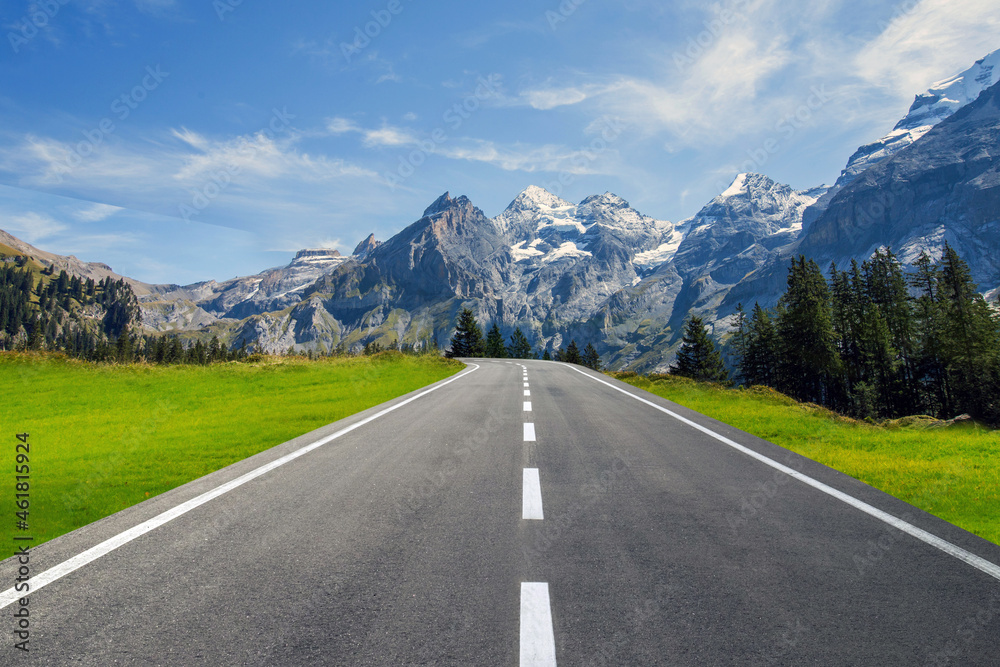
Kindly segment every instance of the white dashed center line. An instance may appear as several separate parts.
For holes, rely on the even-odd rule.
[[[528,442],[528,440],[532,442],[536,440],[534,425],[533,423],[524,423],[524,441]]]
[[[520,658],[519,663],[521,667],[552,667],[556,666],[555,647],[548,584],[543,582],[522,582],[521,587],[520,622]]]
[[[539,475],[539,470],[536,468],[524,468],[523,473],[522,520],[543,520],[543,509]]]
[[[529,389],[525,389],[524,391],[524,395],[525,397],[530,396],[530,391]]]
[[[532,411],[531,401],[525,401],[523,407],[523,411],[528,412]]]

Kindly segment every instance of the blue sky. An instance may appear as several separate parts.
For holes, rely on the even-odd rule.
[[[499,213],[526,185],[540,185],[571,201],[612,190],[647,215],[676,222],[695,213],[742,171],[758,171],[800,189],[833,182],[855,148],[884,134],[904,115],[915,94],[1000,47],[1000,4],[995,0],[848,1],[736,0],[722,3],[576,0],[498,3],[404,0],[263,3],[259,0],[51,0],[5,5],[0,61],[0,227],[46,250],[110,264],[117,272],[150,282],[186,283],[244,275],[288,262],[299,247],[335,247],[347,253],[371,231],[383,240],[413,221],[442,191],[466,195],[489,216]]]

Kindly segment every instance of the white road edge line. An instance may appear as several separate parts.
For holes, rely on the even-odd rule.
[[[161,526],[193,509],[324,445],[391,412],[478,370],[480,365],[472,364],[473,368],[467,370],[424,391],[288,454],[172,508],[138,525],[104,541],[57,565],[30,578],[30,593],[34,594],[40,589],[141,536]],[[6,607],[25,595],[11,588],[0,594],[0,609]]]
[[[519,663],[520,667],[555,667],[556,663],[554,637],[548,583],[540,582],[521,582],[520,614],[520,654]]]
[[[523,471],[522,484],[523,488],[522,497],[522,520],[544,520],[543,507],[538,468],[525,468]]]
[[[523,438],[525,442],[536,441],[534,423],[525,423],[524,426],[524,438]]]
[[[610,383],[597,378],[579,369],[572,368],[583,375],[650,406],[755,459],[847,504],[960,560],[994,578],[1000,581],[1000,566],[961,548],[939,537],[890,514],[754,451],[729,439],[668,409],[640,397]]]

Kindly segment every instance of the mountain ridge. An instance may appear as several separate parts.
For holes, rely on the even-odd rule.
[[[466,197],[443,192],[411,223],[382,243],[370,233],[349,256],[325,249],[301,250],[288,265],[220,283],[211,280],[186,286],[141,284],[144,321],[155,330],[193,332],[207,327],[224,334],[233,347],[245,341],[265,351],[358,349],[368,343],[445,346],[460,308],[472,307],[482,322],[498,322],[506,332],[520,326],[536,349],[562,347],[570,340],[592,342],[610,367],[663,371],[677,346],[684,321],[692,312],[704,318],[719,338],[731,330],[737,302],[773,305],[783,291],[787,261],[799,251],[841,265],[887,245],[899,250],[901,259],[910,263],[922,250],[938,251],[946,239],[969,259],[984,290],[1000,288],[1000,263],[995,229],[1000,228],[1000,180],[996,147],[1000,142],[1000,51],[994,51],[964,72],[917,95],[907,114],[886,136],[855,151],[834,185],[795,190],[762,174],[744,173],[691,217],[676,223],[644,215],[615,193],[592,194],[575,204],[532,184],[524,189],[498,215],[489,218]]]

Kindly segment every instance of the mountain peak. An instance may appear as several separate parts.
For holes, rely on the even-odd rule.
[[[630,208],[629,203],[619,196],[607,190],[603,195],[592,195],[583,200],[580,204],[581,207],[597,204],[608,206],[615,208]]]
[[[542,208],[560,208],[573,205],[571,203],[563,200],[559,197],[543,188],[535,185],[529,185],[513,200],[508,208],[518,208],[522,209],[529,208],[533,209]]]
[[[321,248],[317,248],[313,249],[303,249],[298,251],[292,261],[305,258],[337,258],[341,257],[341,253],[337,249]]]
[[[554,195],[542,187],[534,185],[529,185],[521,192],[519,196],[523,196],[535,199],[547,199],[556,195]]]
[[[740,173],[735,178],[728,188],[719,195],[721,197],[726,197],[735,196],[742,193],[745,190],[748,173]]]
[[[1000,50],[996,50],[979,60],[968,69],[952,77],[935,83],[926,91],[916,96],[908,112],[889,133],[876,141],[860,147],[850,158],[829,194],[829,198],[848,185],[863,172],[878,163],[889,158],[921,138],[934,126],[975,100],[986,89],[1000,81]]]
[[[433,215],[447,209],[453,202],[448,191],[446,191],[429,206],[424,211],[423,216],[425,217]]]
[[[365,256],[381,244],[381,242],[375,239],[374,233],[370,233],[368,237],[359,243],[354,250],[352,254],[354,256]]]
[[[717,197],[723,198],[734,197],[755,190],[768,190],[774,187],[776,183],[766,175],[752,172],[745,172],[737,175],[729,187]]]
[[[1000,81],[1000,48],[977,61],[968,69],[954,76],[935,83],[926,91],[916,96],[906,116],[897,123],[893,130],[912,130],[934,125],[977,98],[982,91]]]

